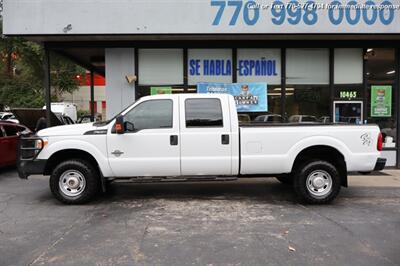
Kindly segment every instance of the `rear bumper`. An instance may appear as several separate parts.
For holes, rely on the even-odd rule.
[[[374,171],[379,171],[383,170],[386,164],[387,159],[385,158],[378,158],[376,163],[375,166]]]
[[[17,164],[18,174],[21,179],[27,179],[28,176],[35,174],[44,174],[45,168],[47,161],[48,160],[31,160],[21,161],[21,160],[17,162]]]

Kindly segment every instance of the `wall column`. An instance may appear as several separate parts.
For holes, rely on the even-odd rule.
[[[107,117],[108,120],[135,101],[135,82],[128,83],[127,76],[134,76],[135,72],[135,48],[107,48],[105,51],[106,85]]]

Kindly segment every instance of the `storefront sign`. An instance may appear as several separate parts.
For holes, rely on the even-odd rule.
[[[202,82],[231,83],[233,72],[232,49],[189,49],[188,54],[188,73],[189,85],[193,85]],[[280,72],[281,68],[281,56],[280,49],[269,49],[260,48],[256,49],[237,49],[237,60],[236,64],[237,78],[237,82],[266,82],[269,84],[281,84],[281,78]]]
[[[341,28],[348,25],[355,26],[362,25],[373,26],[382,25],[386,26],[393,23],[400,7],[396,2],[386,0],[370,1],[358,1],[354,0],[346,1],[331,0],[318,2],[310,1],[298,1],[294,0],[288,1],[252,1],[242,0],[236,1],[224,0],[211,0],[211,4],[217,11],[213,21],[213,25],[217,26],[222,24],[222,19],[226,16],[230,17],[229,26],[234,26],[240,23],[249,26],[255,26],[259,23],[264,23],[266,18],[272,25],[279,26],[286,24],[297,26],[302,25],[313,26],[322,23],[329,27],[337,27]],[[228,12],[230,6],[236,11],[232,13]]]
[[[232,82],[233,67],[232,56],[232,49],[188,49],[188,85],[195,85],[200,82],[207,82],[228,83]]]
[[[352,99],[357,98],[357,91],[340,91],[340,98],[343,99]]]
[[[237,49],[237,82],[265,82],[270,85],[277,85],[281,84],[281,50],[279,49],[253,48],[254,49],[245,48]]]
[[[248,0],[207,0],[199,1],[177,0],[168,1],[114,0],[57,1],[51,0],[32,1],[22,0],[5,0],[3,16],[4,34],[41,35],[53,34],[57,35],[74,34],[255,34],[308,34],[315,33],[360,34],[377,33],[381,34],[400,33],[400,4],[398,0]],[[66,27],[70,21],[71,26]]]
[[[229,94],[233,95],[236,103],[237,111],[240,112],[263,112],[268,111],[267,90],[267,83],[197,83],[197,93],[222,93]]]
[[[164,94],[171,94],[172,92],[172,87],[151,87],[150,89],[151,95]]]
[[[198,58],[194,59],[189,59],[189,75],[194,76],[232,76],[232,64],[231,60],[211,59],[201,59]],[[277,69],[277,63],[275,59],[269,59],[261,58],[256,60],[248,59],[238,60],[238,72],[239,76],[262,76],[266,77],[271,76],[278,76]]]
[[[195,58],[197,59],[191,59],[189,62],[189,74],[193,76],[231,76],[232,74],[232,64],[231,60],[211,59],[201,59]]]
[[[238,63],[238,67],[239,75],[242,76],[277,76],[277,69],[276,60],[262,59],[254,60],[250,60],[247,59],[243,60],[239,60]]]
[[[374,117],[391,117],[392,101],[392,86],[371,86],[371,116]]]

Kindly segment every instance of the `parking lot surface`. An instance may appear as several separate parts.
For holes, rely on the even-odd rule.
[[[35,176],[26,181],[18,179],[15,169],[1,169],[0,174],[0,265],[400,265],[400,171],[391,170],[375,176],[350,176],[350,188],[343,188],[338,198],[333,204],[321,206],[304,205],[297,202],[290,187],[280,184],[272,178],[246,179],[230,182],[174,183],[150,184],[113,184],[109,193],[100,195],[93,203],[79,206],[66,206],[55,200],[48,189],[48,177]]]

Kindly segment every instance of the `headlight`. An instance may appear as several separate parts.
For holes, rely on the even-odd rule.
[[[35,142],[35,148],[37,148],[39,150],[43,149],[48,143],[48,139],[44,138],[42,139],[37,139]]]

